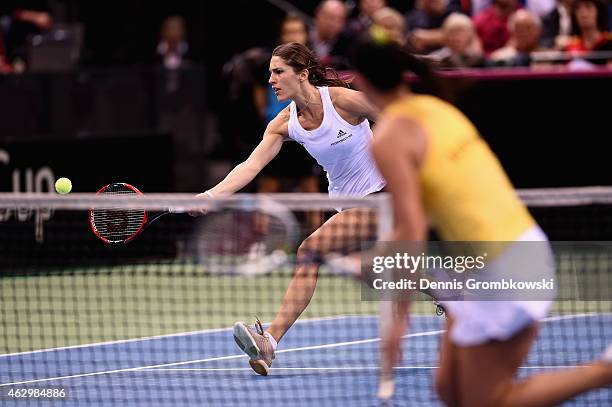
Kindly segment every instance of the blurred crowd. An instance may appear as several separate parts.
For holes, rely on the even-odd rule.
[[[268,122],[286,105],[277,101],[267,83],[269,76],[268,65],[273,48],[279,44],[293,41],[308,45],[324,64],[337,70],[351,70],[348,56],[352,41],[361,33],[375,25],[383,28],[393,40],[425,58],[440,69],[525,67],[555,64],[568,65],[580,58],[582,67],[606,64],[612,57],[612,37],[609,31],[609,5],[602,0],[416,0],[413,8],[403,14],[390,6],[386,0],[359,0],[354,3],[337,0],[321,0],[315,10],[312,20],[307,21],[298,14],[287,14],[279,26],[277,40],[270,44],[249,49],[235,55],[224,67],[225,81],[229,86],[226,96],[230,112],[240,112],[241,123],[236,123],[228,116],[223,133],[235,140],[232,144],[242,156],[247,155],[257,141],[248,139],[242,130],[249,117],[253,119],[249,126],[261,130],[253,133],[257,138]],[[284,151],[278,163],[279,172],[275,170],[274,161],[259,184],[259,192],[274,192],[293,187],[280,184],[283,176],[302,180],[292,189],[307,192],[315,191],[317,187],[313,177],[316,173],[314,164]],[[296,173],[286,174],[286,168],[291,168]]]
[[[218,33],[218,28],[206,28],[200,19],[184,11],[165,12],[170,6],[160,5],[154,17],[146,17],[136,29],[124,30],[126,22],[133,25],[146,2],[126,3],[122,25],[112,26],[115,10],[92,6],[83,14],[80,2],[72,2],[75,12],[68,23],[56,5],[69,2],[61,0],[0,0],[0,75],[69,69],[85,64],[79,53],[100,53],[99,48],[83,46],[84,31],[95,31],[91,23],[97,24],[99,38],[105,49],[117,48],[131,41],[135,46],[122,48],[117,54],[131,56],[131,61],[165,67],[165,97],[178,88],[180,69],[193,63],[206,66],[206,106],[221,106],[215,116],[208,117],[209,133],[220,135],[216,156],[232,160],[246,157],[258,142],[266,125],[286,104],[278,102],[267,82],[269,78],[268,66],[273,47],[286,42],[299,42],[311,48],[324,65],[341,71],[351,69],[348,56],[355,38],[375,25],[385,30],[391,38],[441,69],[561,66],[591,68],[612,62],[612,35],[610,31],[610,0],[324,0],[307,2],[300,0],[279,2],[289,7],[272,17],[265,13],[252,17],[266,34],[243,30],[244,39],[239,50],[229,43],[217,44],[228,51],[217,66],[201,44]],[[322,185],[319,167],[294,143],[286,143],[282,154],[265,169],[256,187],[263,193],[283,190],[318,191]],[[266,6],[269,13],[272,1],[235,0],[247,2],[254,9]],[[173,132],[182,134],[187,120],[181,115]],[[210,11],[207,21],[216,20],[220,27],[227,22]],[[269,27],[278,21],[273,39]],[[311,6],[306,12],[300,11],[307,3]],[[168,105],[178,106],[174,98]],[[206,13],[203,5],[197,13]]]
[[[397,42],[408,47],[416,54],[422,55],[442,68],[525,66],[550,62],[562,63],[571,60],[572,56],[589,52],[591,56],[587,58],[590,63],[603,64],[612,59],[607,53],[612,50],[612,37],[609,32],[610,16],[610,5],[603,0],[416,0],[414,8],[403,14],[389,6],[385,0],[359,0],[354,11],[350,13],[346,3],[339,0],[322,0],[315,12],[314,23],[309,29],[308,38],[312,48],[324,63],[339,69],[349,68],[346,63],[346,53],[351,40],[374,23],[386,29]]]
[[[312,17],[303,14],[287,15],[280,28],[277,42],[297,40],[308,43],[324,64],[339,69],[348,69],[347,54],[352,40],[374,23],[386,29],[394,39],[443,68],[518,66],[529,66],[540,62],[553,61],[584,52],[598,52],[598,57],[591,58],[588,62],[603,64],[609,60],[607,53],[611,50],[612,38],[609,32],[610,18],[610,0],[415,0],[405,12],[396,11],[384,0],[320,0]],[[32,49],[46,40],[57,26],[48,0],[1,0],[0,5],[0,73],[21,72],[27,70]],[[155,51],[158,61],[170,69],[177,68],[189,60],[190,52],[185,20],[179,16],[168,16],[159,29],[159,42]],[[258,93],[260,110],[265,95]]]

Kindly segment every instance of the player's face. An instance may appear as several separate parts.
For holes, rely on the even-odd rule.
[[[277,98],[280,102],[293,98],[299,91],[300,78],[294,71],[292,67],[285,63],[283,59],[277,56],[272,56],[269,67],[270,74],[269,83],[274,91]]]

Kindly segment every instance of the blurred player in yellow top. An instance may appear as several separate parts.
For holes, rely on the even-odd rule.
[[[413,93],[402,83],[405,71],[410,71],[418,76],[421,84],[435,94],[443,89],[436,86],[435,77],[425,64],[388,39],[376,25],[356,46],[352,60],[358,72],[356,83],[383,112],[374,131],[373,154],[392,196],[395,218],[394,240],[426,241],[429,226],[434,228],[443,240],[504,242],[548,240],[517,196],[503,168],[471,122],[458,110],[438,97]],[[439,396],[449,406],[542,406],[555,405],[583,391],[612,383],[612,347],[607,350],[602,360],[594,361],[588,366],[532,376],[519,381],[514,380],[514,375],[524,360],[537,333],[538,320],[546,316],[551,301],[458,301],[445,303],[448,313],[448,329],[443,340],[436,386]],[[408,302],[397,302],[395,306],[396,320],[382,329],[380,397],[386,398],[393,394],[392,367],[398,363],[400,343],[407,324]],[[546,242],[540,259],[529,259],[537,267],[551,269],[552,260]],[[510,254],[504,249],[499,258]]]

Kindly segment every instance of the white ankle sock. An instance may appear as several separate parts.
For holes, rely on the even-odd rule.
[[[272,335],[267,332],[265,332],[265,335],[269,340],[272,346],[274,351],[276,351],[277,346],[277,342],[273,337]]]
[[[604,352],[602,359],[607,363],[608,363],[612,364],[612,344],[610,344]]]

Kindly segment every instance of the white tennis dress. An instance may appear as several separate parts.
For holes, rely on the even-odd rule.
[[[319,128],[309,131],[304,129],[299,123],[295,101],[291,102],[288,129],[289,137],[302,145],[323,168],[326,172],[329,184],[328,191],[330,196],[355,196],[362,197],[374,192],[380,191],[385,185],[385,181],[376,166],[370,151],[370,146],[373,136],[368,120],[364,120],[357,125],[352,125],[344,120],[335,109],[331,100],[328,87],[318,87],[321,96],[323,107],[323,120]]]
[[[523,329],[544,318],[547,314],[552,302],[553,292],[545,294],[552,297],[549,299],[543,298],[537,301],[446,301],[442,302],[454,318],[454,323],[450,333],[451,341],[460,346],[471,346],[485,343],[491,340],[507,340],[515,335]],[[506,258],[512,264],[525,263],[525,270],[537,270],[538,276],[547,280],[553,278],[555,274],[553,254],[548,244],[537,249],[539,256],[532,258],[520,258],[524,252],[519,247],[516,253],[512,245],[499,257],[498,262],[503,263]],[[516,239],[517,242],[546,242],[549,240],[539,226],[534,226]],[[493,269],[487,272],[495,273]]]

